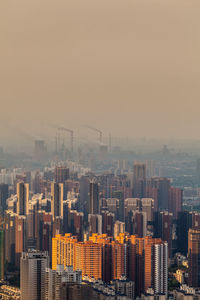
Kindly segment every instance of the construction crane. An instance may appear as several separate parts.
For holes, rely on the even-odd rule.
[[[70,133],[70,137],[71,149],[72,154],[73,152],[73,148],[74,138],[74,134],[73,130],[67,128],[61,127],[59,127],[58,130],[61,131],[69,132]]]
[[[96,127],[89,126],[85,126],[88,128],[94,131],[99,133],[99,141],[101,145],[102,143],[102,131],[99,131],[101,130],[94,128]]]

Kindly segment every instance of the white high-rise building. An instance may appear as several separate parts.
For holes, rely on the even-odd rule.
[[[48,269],[49,265],[49,257],[47,252],[28,251],[30,252],[23,252],[21,256],[20,267],[20,282],[21,296],[21,300],[45,300],[45,272],[47,267]]]
[[[164,243],[154,244],[153,247],[153,265],[154,263],[153,270],[154,268],[153,277],[153,285],[155,293],[158,294],[158,293],[167,294],[168,290],[168,245],[165,241]]]

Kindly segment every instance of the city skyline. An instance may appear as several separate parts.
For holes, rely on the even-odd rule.
[[[200,137],[199,133],[200,87],[200,0],[19,0],[12,2],[0,1],[0,177],[0,299],[32,300],[200,300]]]

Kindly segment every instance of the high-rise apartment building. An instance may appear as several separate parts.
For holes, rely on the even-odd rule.
[[[134,197],[141,198],[145,197],[146,179],[146,166],[145,164],[136,162],[135,164],[134,162],[133,180],[133,193]]]
[[[116,239],[116,238],[120,233],[124,233],[125,231],[125,224],[124,222],[116,221],[114,224],[114,239]]]
[[[69,210],[64,216],[65,225],[64,232],[64,233],[68,233],[69,231],[72,235],[76,235],[76,236],[79,241],[82,240],[83,236],[83,229],[84,215],[82,212],[78,212],[75,210]],[[66,206],[64,207],[66,208]],[[66,211],[66,209],[64,210]],[[67,221],[66,219],[67,217]]]
[[[5,214],[5,259],[8,263],[15,264],[15,232],[16,214],[10,211],[6,211]]]
[[[20,215],[28,215],[29,203],[29,184],[25,184],[24,182],[18,182],[17,185],[17,214]]]
[[[154,199],[150,198],[142,198],[141,201],[141,208],[142,212],[146,213],[147,222],[152,222],[153,220],[154,204]]]
[[[151,181],[147,181],[146,191],[145,194],[146,192],[146,197],[148,198],[152,198],[154,201],[154,211],[158,211],[158,189],[154,187],[151,186]]]
[[[52,182],[51,185],[51,212],[53,217],[53,221],[56,217],[63,217],[63,184],[61,183]]]
[[[173,218],[176,219],[177,219],[178,215],[178,213],[182,211],[183,192],[181,189],[172,187],[169,190],[169,211],[173,213]]]
[[[103,234],[107,234],[109,236],[113,236],[114,224],[114,214],[109,212],[110,211],[104,211],[101,213],[102,217],[102,232]]]
[[[100,279],[106,282],[119,279],[124,275],[128,279],[135,282],[136,288],[136,295],[140,296],[142,292],[143,294],[149,287],[153,287],[157,293],[167,293],[167,284],[168,280],[167,276],[168,272],[168,244],[160,239],[156,239],[151,237],[138,238],[137,236],[132,236],[122,233],[117,236],[114,242],[112,237],[109,237],[105,234],[93,234],[89,239],[89,241],[79,242],[75,238],[70,235],[60,236],[60,235],[53,238],[52,247],[52,258],[53,270],[56,270],[57,265],[62,264],[65,266],[73,266],[73,270],[82,270],[82,275],[91,278]]]
[[[192,215],[190,212],[186,211],[183,211],[178,213],[177,228],[177,251],[178,251],[184,255],[187,255],[188,251],[188,232],[189,228],[192,228]]]
[[[155,212],[154,217],[154,237],[157,238],[161,238],[163,241],[167,241],[168,245],[168,252],[170,258],[172,254],[172,236],[173,218],[173,214],[169,212]]]
[[[52,230],[53,232],[52,219],[52,214],[44,211],[42,210],[38,210],[40,211],[35,211],[33,215],[33,239],[37,240],[36,241],[36,246],[37,250],[44,251],[48,251],[49,255],[51,254]]]
[[[75,255],[75,245],[77,241],[77,238],[70,235],[72,234],[65,234],[64,236],[58,235],[52,239],[52,269],[55,270],[56,270],[57,265],[64,265],[64,267],[68,266],[72,266],[74,265]]]
[[[136,289],[135,289],[137,297],[142,295],[140,294],[146,292],[149,287],[152,287],[155,291],[155,293],[167,293],[168,275],[168,247],[167,242],[164,242],[160,239],[156,239],[149,236],[143,238],[139,238],[133,235],[128,237],[127,243],[128,247],[128,265],[127,272],[129,280],[134,281]]]
[[[130,233],[134,235],[136,235],[140,238],[145,237],[147,232],[147,216],[146,212],[136,211],[131,211],[130,213],[129,211],[128,228],[131,232]]]
[[[18,268],[19,267],[21,254],[24,251],[26,251],[26,236],[27,238],[26,230],[27,226],[26,221],[26,217],[22,215],[17,215],[15,219],[15,264]]]
[[[4,234],[4,230],[2,229],[0,229],[0,278],[1,280],[4,279],[4,273],[5,261],[5,257],[4,253],[5,249]]]
[[[101,235],[102,233],[102,215],[96,214],[89,214],[88,217],[89,231],[89,235],[92,235],[93,233],[97,233]]]
[[[158,210],[161,211],[168,210],[169,206],[169,198],[170,180],[167,178],[157,177],[153,177],[148,183],[152,188],[156,188],[158,191]]]
[[[126,246],[124,243],[120,243],[116,241],[114,241],[111,243],[112,255],[112,269],[111,267],[112,273],[112,278],[113,280],[120,279],[124,274],[126,277]]]
[[[119,199],[113,198],[109,198],[106,200],[107,210],[115,215],[115,217],[116,219],[119,214]]]
[[[189,272],[189,278],[188,282],[190,286],[195,287],[199,287],[200,285],[200,258],[199,260],[200,254],[200,230],[189,229],[188,236],[188,252]]]
[[[147,160],[149,161],[146,161],[146,174],[147,178],[151,178],[154,177],[156,172],[155,171],[155,161],[151,160]]]
[[[90,186],[90,182],[88,177],[86,176],[82,176],[80,180],[80,201],[78,210],[80,211],[84,211],[88,213],[89,213],[89,200]],[[87,214],[85,212],[85,214],[87,218]]]
[[[113,191],[112,196],[113,197],[119,200],[119,207],[117,215],[117,219],[122,222],[124,222],[124,196],[123,191],[119,190],[115,191]]]
[[[21,256],[20,265],[20,282],[21,296],[21,300],[28,300],[26,299],[33,300],[45,300],[45,274],[46,270],[49,266],[49,258],[47,253],[45,252],[41,252],[32,251],[28,252],[23,252]]]
[[[93,181],[91,182],[90,183],[90,202],[89,213],[92,214],[99,214],[100,210],[99,203],[99,188],[98,183],[97,183]]]
[[[4,183],[0,184],[0,214],[4,216],[5,211],[7,208],[6,200],[8,199],[8,184],[2,184]]]
[[[124,202],[125,218],[127,217],[129,212],[135,210],[133,211],[140,210],[140,208],[141,202],[139,198],[127,198],[127,200],[126,198]]]
[[[57,166],[55,169],[55,182],[58,183],[63,183],[63,185],[65,181],[69,179],[69,168],[65,167],[61,167]]]
[[[158,294],[166,294],[167,296],[168,288],[168,246],[167,242],[162,242],[162,240],[160,239],[153,239],[150,237],[146,237],[145,240],[145,269],[144,267],[145,277],[144,288],[145,292],[151,287],[153,288],[155,293]]]
[[[82,270],[82,274],[83,276],[87,276],[91,278],[100,279],[102,278],[102,245],[91,241],[88,241],[83,243],[81,242],[76,243],[75,248],[75,258],[74,269],[77,270],[77,269]]]

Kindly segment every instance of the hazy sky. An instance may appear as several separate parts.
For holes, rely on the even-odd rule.
[[[156,137],[186,137],[199,138],[200,132],[200,0],[59,0],[0,0],[0,137],[6,136],[11,137],[12,129],[20,127],[27,132],[44,132],[50,123],[76,128],[84,124],[89,124],[116,135]]]

